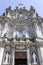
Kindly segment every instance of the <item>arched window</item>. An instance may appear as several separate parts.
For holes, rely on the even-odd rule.
[[[18,33],[19,31],[19,37],[22,37],[23,35],[23,30],[19,30]]]
[[[30,38],[34,38],[35,34],[34,30],[31,28],[28,30],[28,33]]]

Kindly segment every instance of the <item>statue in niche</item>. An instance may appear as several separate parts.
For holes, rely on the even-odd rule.
[[[34,51],[32,55],[33,59],[33,64],[37,64],[36,57],[36,53]]]
[[[9,63],[10,59],[9,54],[7,51],[6,54],[5,59],[6,57],[5,62],[5,63]]]

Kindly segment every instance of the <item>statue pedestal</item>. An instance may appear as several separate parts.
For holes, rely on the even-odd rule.
[[[1,65],[10,65],[10,63],[4,63]]]
[[[33,64],[33,63],[30,65],[39,65],[37,64]]]

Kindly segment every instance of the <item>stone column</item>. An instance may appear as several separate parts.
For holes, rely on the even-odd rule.
[[[4,51],[4,47],[0,47],[0,65],[2,64],[3,56]]]
[[[30,60],[30,52],[28,47],[27,50],[27,64],[30,65],[31,65]]]
[[[13,47],[12,52],[12,59],[13,57],[12,65],[15,65],[15,49]]]
[[[40,47],[37,48],[37,49],[39,57],[39,59],[40,65],[43,65],[43,63],[41,53]]]

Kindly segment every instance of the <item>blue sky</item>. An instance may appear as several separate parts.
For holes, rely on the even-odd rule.
[[[0,14],[1,16],[3,12],[4,13],[6,8],[9,6],[13,6],[12,7],[13,10],[16,6],[20,6],[18,4],[21,2],[23,5],[24,7],[25,5],[26,9],[29,9],[31,5],[34,6],[34,7],[38,13],[39,15],[39,16],[43,17],[43,0],[0,0]]]

